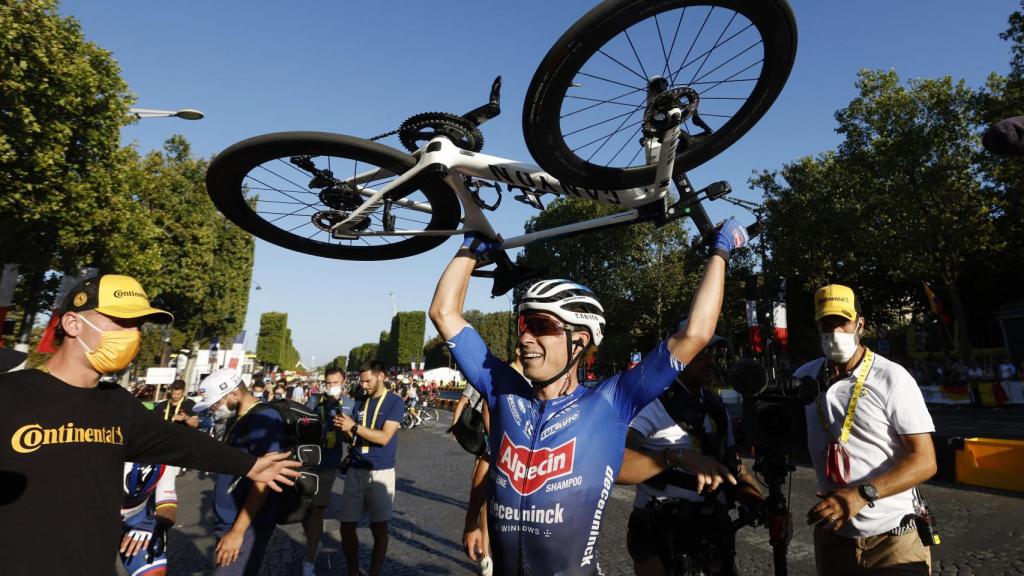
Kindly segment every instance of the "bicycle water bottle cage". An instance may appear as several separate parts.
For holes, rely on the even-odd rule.
[[[484,138],[477,126],[469,119],[452,114],[439,112],[428,112],[415,115],[405,120],[397,131],[401,142],[409,152],[415,152],[426,143],[439,136],[447,137],[453,144],[462,149],[477,152],[481,151],[484,144]]]
[[[499,184],[481,180],[472,179],[467,177],[465,181],[467,188],[470,192],[476,204],[482,209],[491,211],[495,211],[501,203],[502,197],[502,190]],[[484,187],[493,187],[496,191],[496,199],[493,204],[488,204],[480,197],[480,190]]]

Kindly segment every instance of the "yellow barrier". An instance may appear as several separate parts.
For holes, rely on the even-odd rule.
[[[962,449],[956,451],[956,460],[955,464],[957,481],[968,484],[1019,491],[1024,491],[1024,440],[1014,440],[979,438],[966,438]]]

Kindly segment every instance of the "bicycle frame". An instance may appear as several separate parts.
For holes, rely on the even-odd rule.
[[[459,148],[446,137],[436,137],[413,155],[419,158],[415,166],[379,190],[361,188],[359,193],[368,199],[345,218],[332,226],[331,233],[336,237],[383,236],[444,236],[459,235],[472,231],[501,241],[500,249],[518,248],[536,241],[567,236],[651,218],[651,211],[641,208],[655,206],[656,214],[664,214],[667,208],[664,202],[671,178],[680,128],[678,122],[674,122],[659,139],[649,138],[645,140],[645,151],[650,159],[657,159],[657,176],[651,187],[616,190],[592,189],[563,183],[536,166]],[[619,213],[503,239],[490,224],[477,200],[466,185],[466,176],[506,184],[510,191],[519,190],[532,198],[545,194],[580,198],[622,206],[629,209]],[[428,169],[444,174],[443,179],[458,197],[464,209],[463,228],[454,230],[437,230],[351,231],[346,227],[361,221],[364,213],[376,209],[391,193],[404,187],[414,190],[417,179],[436,176],[424,174]],[[381,176],[381,170],[377,169],[354,176],[341,182],[356,188]],[[431,206],[398,198],[394,203],[407,209],[428,213]],[[682,111],[674,108],[668,115],[679,117]],[[667,147],[658,142],[669,142]]]

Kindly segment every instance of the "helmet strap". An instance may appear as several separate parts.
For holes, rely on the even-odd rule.
[[[543,381],[531,381],[533,388],[543,388],[558,380],[560,378],[565,377],[565,381],[558,395],[563,396],[571,383],[570,369],[576,364],[589,347],[589,344],[573,357],[572,348],[574,342],[571,338],[571,331],[566,328],[565,333],[567,345],[567,356],[568,360],[566,366],[557,374],[551,378]]]

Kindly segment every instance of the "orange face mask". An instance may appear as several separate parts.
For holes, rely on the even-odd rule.
[[[101,334],[101,339],[95,350],[90,349],[81,338],[77,338],[78,341],[87,352],[86,357],[91,366],[98,372],[105,374],[119,372],[129,365],[139,351],[141,342],[141,333],[137,330],[101,330],[82,316],[77,317],[90,327]]]

